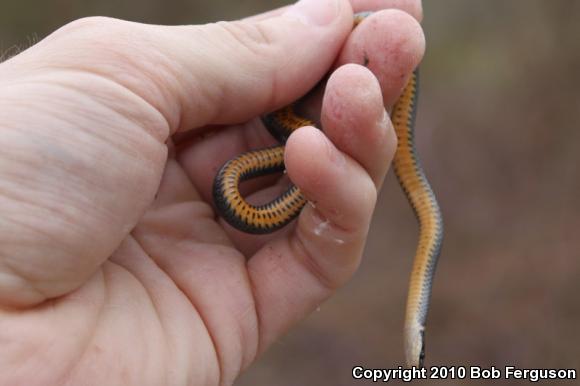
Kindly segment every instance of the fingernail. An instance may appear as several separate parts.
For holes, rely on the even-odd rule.
[[[339,12],[340,0],[300,0],[287,10],[284,14],[284,16],[296,19],[307,25],[316,25],[323,26],[331,23],[338,16]]]

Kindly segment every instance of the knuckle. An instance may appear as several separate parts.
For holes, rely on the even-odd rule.
[[[257,68],[261,69],[261,79],[269,79],[267,85],[267,89],[263,89],[264,102],[270,104],[275,101],[280,81],[279,77],[280,71],[279,65],[280,59],[284,57],[282,53],[283,47],[272,34],[268,27],[262,23],[256,23],[244,21],[235,21],[233,22],[220,22],[210,25],[208,30],[204,31],[211,36],[211,41],[216,43],[219,47],[220,51],[224,52],[229,56],[236,56],[238,64],[250,70],[253,74]]]
[[[58,30],[55,34],[66,36],[82,35],[85,36],[93,36],[98,37],[105,33],[111,33],[111,28],[115,28],[124,21],[112,18],[100,16],[89,16],[91,17],[86,17],[75,20],[65,25]]]
[[[297,261],[309,274],[313,276],[318,283],[327,291],[331,293],[337,289],[351,276],[350,272],[346,273],[343,278],[342,275],[337,275],[335,271],[328,269],[321,264],[320,257],[312,253],[305,242],[301,237],[296,237],[291,240],[291,249]]]
[[[248,50],[251,54],[261,56],[259,57],[267,56],[265,57],[271,56],[276,46],[273,42],[269,33],[262,24],[243,21],[238,21],[234,22],[219,22],[215,24],[223,33],[227,35],[238,45]]]
[[[113,56],[117,57],[127,49],[130,45],[131,33],[128,22],[107,17],[96,16],[92,16],[75,20],[62,27],[51,36],[53,44],[71,50],[78,51],[80,54],[74,57],[74,61],[82,63],[91,63],[97,58],[101,59]]]
[[[133,24],[122,20],[107,17],[93,16],[75,20],[62,27],[53,34],[51,43],[64,49],[68,52],[74,51],[80,54],[73,56],[64,56],[55,60],[75,65],[80,69],[91,71],[97,73],[103,73],[102,62],[108,62],[110,67],[123,72],[131,71],[135,63],[132,57],[140,56],[141,50],[135,39],[136,32]]]

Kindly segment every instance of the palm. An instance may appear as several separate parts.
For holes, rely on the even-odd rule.
[[[87,255],[105,262],[76,290],[24,313],[7,313],[3,319],[3,331],[15,344],[4,354],[18,356],[19,351],[48,353],[55,365],[48,367],[39,363],[30,363],[22,368],[31,377],[58,380],[65,374],[73,373],[77,381],[89,376],[107,379],[128,376],[133,385],[160,379],[159,384],[166,383],[164,369],[171,366],[176,374],[190,374],[197,379],[209,378],[213,384],[223,376],[232,380],[239,370],[253,359],[257,350],[257,317],[244,255],[235,248],[219,223],[206,199],[210,187],[204,183],[197,190],[188,174],[187,157],[195,152],[203,153],[208,141],[201,141],[191,145],[184,144],[176,158],[186,157],[181,164],[171,155],[166,164],[156,197],[134,228],[110,257],[93,255],[91,246],[80,246],[75,251],[67,250],[53,251],[66,260],[86,259]],[[92,217],[99,209],[83,207],[82,197],[90,197],[95,193],[77,191],[66,197],[54,197],[63,201],[47,203],[48,207],[61,206],[74,210],[79,218],[71,219],[59,218],[37,220],[55,224],[49,229],[56,234],[66,234],[71,220],[86,233],[94,231],[95,241],[103,251],[115,245],[105,245],[112,239],[101,229],[125,227],[116,223],[116,213]],[[158,180],[156,173],[145,172],[133,184],[124,184],[113,194],[121,207],[136,201],[144,201]],[[91,134],[107,129],[118,148],[129,149],[118,162],[130,165],[131,143],[122,144],[116,134],[128,129],[111,118],[106,128],[90,129]],[[45,155],[31,149],[28,163],[35,171],[19,170],[23,174],[51,174],[53,170],[41,162]],[[34,189],[32,200],[38,202],[48,192],[59,188],[63,179],[46,179]],[[65,162],[70,163],[65,169],[76,175],[82,153],[73,150]],[[105,170],[108,166],[106,156],[91,166],[92,170]],[[145,151],[151,163],[159,152],[156,144]],[[82,277],[83,273],[61,272],[58,279]],[[132,358],[134,365],[128,370],[118,358]],[[106,143],[102,148],[93,148],[90,152],[102,154],[110,151]],[[63,180],[92,179],[99,177],[71,175]],[[39,367],[47,368],[46,373],[34,374],[33,370]],[[194,367],[203,373],[191,374],[193,363],[204,365]],[[32,356],[30,362],[46,360],[44,356]],[[54,129],[61,129],[62,123],[55,118]],[[51,130],[51,122],[46,122],[43,129]],[[53,285],[44,292],[59,291]],[[20,192],[23,201],[30,192]],[[101,146],[99,141],[94,141],[92,146]],[[122,178],[135,178],[124,173]],[[200,173],[193,180],[205,177]],[[69,121],[80,122],[74,116]],[[107,196],[108,188],[100,192]],[[135,112],[137,116],[147,112]]]

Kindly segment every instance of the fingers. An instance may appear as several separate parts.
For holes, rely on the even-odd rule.
[[[382,95],[380,86],[375,76],[367,69],[361,66],[350,64],[342,67],[330,77],[324,94],[321,120],[327,137],[340,149],[358,162],[367,172],[377,187],[381,184],[395,151],[397,139],[388,115],[385,110],[382,99],[376,97]],[[350,114],[344,114],[347,108]]]
[[[325,136],[348,156],[356,160],[367,172],[374,184],[379,187],[382,182],[395,151],[397,139],[388,116],[383,105],[380,88],[376,78],[367,68],[352,64],[341,67],[329,78],[323,99],[321,117]],[[286,227],[276,233],[258,236],[245,234],[236,230],[224,223],[226,231],[235,244],[246,256],[250,256],[268,241],[288,233],[292,227]],[[258,204],[268,202],[283,193],[287,186],[278,184],[272,187],[264,188],[266,182],[260,181],[263,185],[260,191],[247,197],[248,201]],[[300,157],[303,152],[300,143],[288,143],[287,152],[291,151],[290,156]],[[300,178],[300,172],[290,173],[294,183],[300,184],[293,178]]]
[[[370,16],[353,31],[342,50],[338,63],[357,63],[364,64],[366,58],[370,62],[366,63],[379,80],[385,99],[382,103],[392,104],[398,97],[406,81],[421,59],[424,51],[424,38],[419,24],[408,14],[395,10],[386,10]],[[249,150],[272,145],[272,139],[262,127],[254,122],[246,126],[238,126],[230,128],[195,144],[181,152],[181,160],[194,184],[199,190],[204,199],[211,200],[211,185],[218,168],[227,160]],[[351,137],[359,139],[359,136],[352,136],[355,125],[350,123],[338,126],[342,128],[329,136],[333,140],[343,137],[345,142]],[[361,113],[367,109],[360,109],[357,119],[364,120],[375,119],[383,119],[382,115],[377,118],[373,114],[365,115]],[[341,95],[349,91],[347,87],[329,96],[339,100]],[[252,191],[260,187],[266,187],[268,181],[262,181],[252,187]],[[340,121],[340,117],[335,114],[327,118]],[[364,94],[364,89],[359,87],[354,93]],[[370,154],[367,165],[374,164]],[[380,175],[380,170],[376,170],[373,175]],[[378,103],[373,113],[377,115]],[[324,124],[324,131],[328,130]]]
[[[410,77],[413,70],[419,65],[425,50],[425,39],[421,27],[416,20],[404,12],[396,10],[385,10],[373,14],[366,18],[350,35],[338,60],[338,64],[351,63],[357,63],[365,65],[375,74],[383,91],[384,104],[392,107]]]
[[[336,227],[337,235],[335,239],[339,245],[344,244],[344,240],[338,235],[343,231],[347,233],[356,233],[364,227],[365,222],[374,207],[374,197],[376,189],[369,175],[359,164],[337,148],[323,133],[316,129],[308,127],[299,130],[289,140],[287,146],[286,162],[290,177],[300,188],[311,203],[305,214],[299,220],[298,227],[320,236],[316,229],[310,229],[318,226],[317,222],[328,222],[328,228]]]
[[[386,142],[372,142],[373,136],[383,137],[394,142],[394,137],[387,133],[393,129],[382,119],[365,119],[356,127],[364,139],[346,147],[341,139],[335,144],[321,131],[311,127],[304,127],[292,134],[287,143],[285,161],[290,178],[299,186],[310,202],[302,211],[295,230],[284,237],[270,241],[248,263],[260,319],[261,351],[290,326],[316,307],[338,287],[351,277],[359,263],[376,199],[377,190],[374,180],[380,180],[387,168],[366,168],[373,162],[388,165],[395,144],[387,143],[388,152],[381,148]],[[341,128],[337,125],[336,114],[341,114],[344,121],[351,122],[358,116],[360,108],[368,115],[376,118],[382,116],[382,96],[376,81],[371,73],[363,67],[351,65],[338,69],[329,82],[322,113],[329,133],[335,133]],[[366,96],[359,91],[354,95],[345,91],[340,97],[336,93],[340,90],[366,90]],[[373,155],[368,158],[360,157],[365,151]]]

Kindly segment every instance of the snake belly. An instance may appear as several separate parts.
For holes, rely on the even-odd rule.
[[[443,237],[443,222],[439,206],[418,158],[414,138],[414,127],[417,108],[418,86],[418,71],[415,71],[394,106],[391,118],[398,140],[397,148],[393,162],[394,169],[399,182],[417,218],[419,225],[419,237],[409,284],[404,330],[405,359],[408,367],[423,367],[425,352],[425,325],[434,275]],[[298,216],[307,201],[297,186],[291,185],[283,194],[266,204],[254,205],[247,202],[240,192],[239,186],[242,181],[284,170],[284,143],[293,131],[304,126],[314,126],[313,122],[296,114],[293,104],[262,117],[265,126],[282,145],[264,149],[247,152],[225,163],[216,176],[213,187],[213,199],[218,212],[229,224],[246,233],[259,234],[271,233],[285,226]],[[371,13],[363,13],[355,15],[355,26],[365,18]]]

